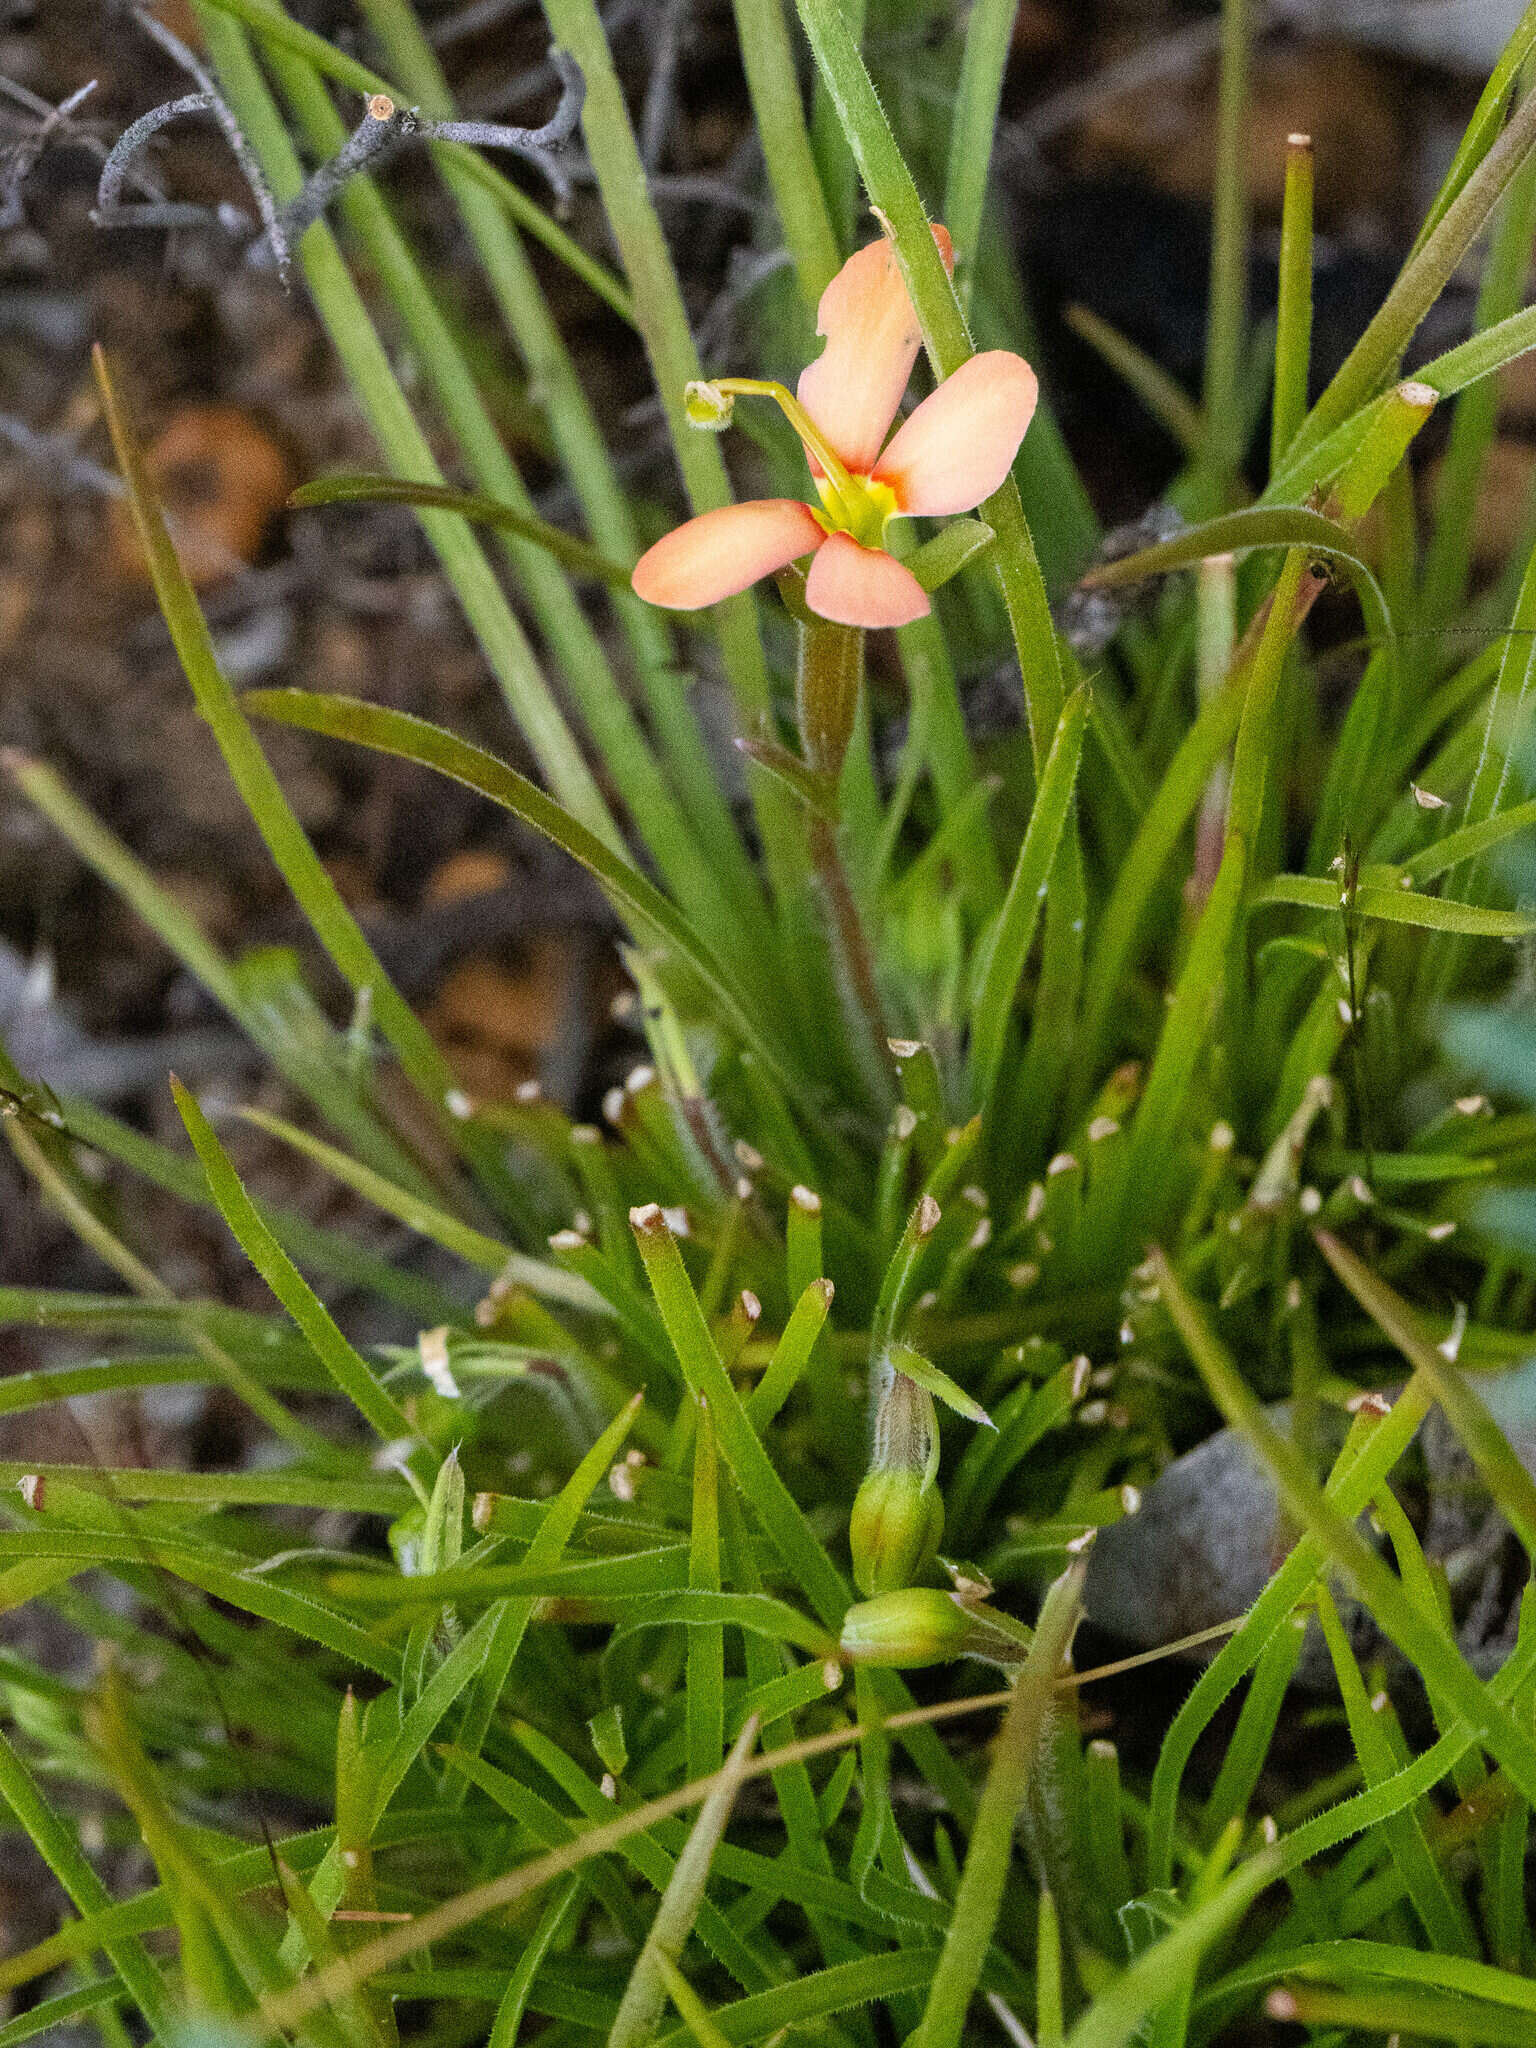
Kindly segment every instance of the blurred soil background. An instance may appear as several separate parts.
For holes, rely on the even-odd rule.
[[[503,706],[407,509],[285,510],[291,488],[326,471],[377,468],[379,460],[303,293],[240,263],[216,232],[97,229],[90,219],[102,154],[133,119],[189,85],[126,12],[102,0],[0,0],[0,743],[47,760],[227,949],[295,947],[324,998],[339,1002],[191,705],[113,482],[88,359],[94,339],[111,352],[233,680],[356,692],[440,719],[518,758]],[[1072,301],[1102,314],[1198,391],[1215,121],[1215,13],[1155,0],[1022,0],[996,158],[1000,226],[1017,242],[1039,322],[1045,384],[1105,521],[1137,518],[1174,468],[1174,447],[1059,320]],[[605,908],[582,879],[464,791],[383,760],[268,728],[262,736],[336,879],[477,1098],[496,1100],[533,1081],[592,1115],[638,1049],[611,1015],[622,985]],[[1256,313],[1272,295],[1285,135],[1303,129],[1317,145],[1318,372],[1334,367],[1386,290],[1518,8],[1508,0],[1388,0],[1348,7],[1297,2],[1261,9],[1250,140]],[[22,1068],[62,1089],[92,1095],[179,1145],[164,1077],[171,1066],[218,1099],[290,1107],[198,987],[0,776],[0,1026]],[[605,11],[707,363],[752,366],[754,298],[778,247],[726,0],[611,0]],[[546,517],[573,515],[521,377],[426,160],[410,155],[387,178]],[[664,517],[676,487],[637,340],[567,273],[540,262],[552,303],[634,489]],[[555,101],[542,16],[525,0],[426,0],[424,12],[466,112],[541,121]],[[128,1228],[135,1249],[176,1290],[265,1306],[262,1291],[218,1222],[135,1188]],[[0,1282],[95,1289],[112,1283],[0,1153]],[[180,1395],[92,1421],[104,1458],[196,1463],[239,1455],[230,1415]],[[1536,458],[1536,377],[1512,373],[1479,525],[1482,558],[1495,564],[1523,526]],[[869,54],[887,95],[945,89],[927,53],[953,34],[954,7],[891,1],[870,7]],[[170,198],[249,204],[217,126],[194,118],[165,129],[142,164]],[[234,1132],[242,1163],[265,1190],[394,1254],[405,1245],[287,1151]],[[352,10],[338,0],[294,0],[297,18],[367,56]],[[610,253],[591,184],[580,177],[567,225],[596,252]],[[0,1333],[0,1369],[21,1370],[53,1356],[48,1332]],[[1448,346],[1471,315],[1469,285],[1437,307],[1423,352]],[[196,36],[182,0],[161,0],[166,24]],[[49,112],[90,80],[96,89],[67,119]],[[20,1424],[0,1438],[6,1456],[32,1455]]]

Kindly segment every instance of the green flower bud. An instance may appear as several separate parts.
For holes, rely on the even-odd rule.
[[[870,1467],[854,1502],[849,1532],[856,1585],[867,1595],[887,1593],[912,1584],[932,1563],[945,1525],[943,1503],[935,1484],[938,1461],[937,1421],[932,1396],[885,1358],[876,1371]]]
[[[1033,1631],[994,1608],[969,1604],[953,1593],[937,1589],[908,1587],[855,1604],[845,1614],[840,1641],[841,1653],[851,1664],[915,1668],[969,1656],[1013,1672],[1023,1663]]]
[[[937,1488],[909,1470],[870,1471],[861,1484],[853,1508],[849,1531],[856,1584],[865,1595],[885,1594],[913,1585],[935,1558],[944,1525],[944,1506]]]
[[[913,1668],[951,1660],[964,1654],[972,1618],[950,1593],[936,1588],[908,1588],[884,1593],[848,1608],[839,1643],[843,1653],[853,1664]]]

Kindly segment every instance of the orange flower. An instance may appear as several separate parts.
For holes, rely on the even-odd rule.
[[[705,608],[810,555],[804,599],[811,610],[834,623],[867,628],[904,625],[929,613],[929,598],[913,574],[883,547],[885,529],[891,518],[968,513],[1003,484],[1036,405],[1038,380],[1025,360],[1004,350],[978,353],[936,388],[886,442],[920,346],[920,325],[890,242],[884,237],[852,256],[821,295],[817,328],[827,346],[799,379],[798,394],[760,380],[729,379],[689,388],[690,411],[704,424],[724,425],[737,392],[773,396],[789,416],[805,447],[820,505],[785,499],[751,501],[708,512],[683,524],[647,551],[633,571],[633,588],[646,601],[679,611]],[[936,225],[933,233],[948,266],[953,260],[948,234]]]

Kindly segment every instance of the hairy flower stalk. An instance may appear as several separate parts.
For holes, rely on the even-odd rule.
[[[808,844],[817,884],[822,894],[839,988],[866,1078],[876,1099],[890,1100],[894,1075],[888,1048],[889,1037],[870,948],[854,892],[838,847],[839,783],[854,725],[864,670],[864,630],[835,624],[807,615],[800,621],[796,685],[796,709],[803,756],[821,792],[821,803],[807,814]]]

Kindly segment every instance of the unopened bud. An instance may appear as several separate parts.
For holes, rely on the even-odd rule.
[[[936,1487],[911,1470],[870,1471],[861,1484],[853,1507],[849,1530],[855,1581],[863,1594],[876,1595],[911,1586],[935,1556],[944,1525],[943,1503]]]
[[[912,1669],[967,1656],[1013,1671],[1025,1660],[1032,1631],[994,1609],[961,1600],[953,1593],[927,1588],[908,1588],[877,1596],[851,1607],[845,1615],[840,1642],[842,1653],[851,1663]]]
[[[963,1655],[971,1624],[967,1613],[951,1593],[936,1589],[910,1587],[882,1594],[851,1607],[845,1615],[840,1642],[843,1654],[855,1664],[912,1668],[946,1661]]]
[[[885,1358],[879,1366],[869,1470],[856,1496],[849,1525],[855,1582],[866,1596],[911,1586],[933,1560],[943,1530],[944,1512],[936,1481],[939,1446],[933,1396]]]

